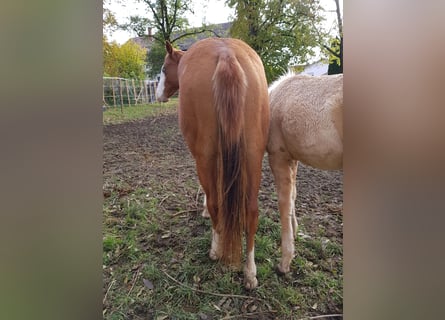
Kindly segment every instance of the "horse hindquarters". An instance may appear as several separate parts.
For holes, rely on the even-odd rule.
[[[241,260],[243,232],[246,232],[247,250],[247,260],[244,268],[245,284],[246,288],[251,289],[257,287],[256,270],[253,248],[258,219],[258,208],[257,199],[261,176],[261,164],[265,149],[269,120],[267,85],[260,59],[255,57],[255,52],[240,40],[230,39],[207,39],[196,43],[182,58],[178,73],[181,77],[180,82],[180,124],[184,137],[195,160],[200,182],[206,195],[206,207],[212,221],[212,244],[209,256],[213,259],[219,259],[226,264],[239,266]]]

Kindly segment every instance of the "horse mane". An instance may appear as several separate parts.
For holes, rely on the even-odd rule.
[[[218,131],[217,189],[218,213],[218,227],[222,240],[222,253],[221,260],[225,263],[239,265],[242,253],[242,238],[246,223],[246,214],[247,198],[246,194],[247,186],[246,164],[247,160],[244,133],[244,106],[247,94],[247,78],[233,51],[222,47],[218,60],[217,65],[212,78],[214,101],[217,113]]]
[[[289,69],[286,73],[282,75],[277,79],[269,86],[268,91],[269,95],[280,83],[287,79],[292,77],[296,75],[297,74],[293,71]]]

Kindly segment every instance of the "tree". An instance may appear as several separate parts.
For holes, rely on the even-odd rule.
[[[342,45],[341,41],[338,37],[334,37],[336,38],[331,39],[329,50],[330,54],[329,59],[328,75],[343,73],[342,54]]]
[[[287,70],[290,64],[301,64],[307,62],[309,58],[315,54],[314,48],[319,46],[321,34],[318,29],[318,25],[323,19],[320,14],[321,10],[318,0],[228,0],[228,5],[236,10],[236,18],[231,29],[231,36],[245,40],[259,55],[263,61],[268,81],[272,81]]]
[[[338,35],[335,39],[331,40],[330,46],[323,45],[324,47],[330,54],[328,74],[334,74],[343,73],[343,34],[342,19],[340,9],[339,0],[334,0],[336,4],[337,23],[338,29]]]
[[[104,75],[106,76],[127,78],[134,79],[144,79],[145,75],[144,71],[145,65],[145,58],[146,54],[145,50],[138,45],[131,41],[129,41],[121,46],[114,42],[109,44],[105,39],[103,44],[104,68]]]
[[[149,26],[150,22],[151,21],[147,18],[142,17],[137,15],[135,16],[131,16],[129,17],[129,21],[126,23],[118,25],[120,29],[126,30],[130,30],[136,33],[137,36],[140,37],[146,36],[147,27]]]
[[[193,12],[191,1],[175,0],[139,0],[148,6],[150,17],[144,18],[137,16],[130,17],[129,23],[121,25],[121,28],[134,31],[141,36],[148,27],[156,31],[151,35],[155,40],[151,47],[146,60],[148,66],[150,66],[148,76],[155,77],[160,71],[165,55],[165,42],[168,41],[172,44],[180,39],[201,33],[208,32],[218,36],[211,28],[204,26],[199,28],[187,29],[188,25],[188,20],[184,17],[187,12]]]
[[[118,24],[115,16],[113,12],[107,7],[111,0],[103,0],[103,32],[104,38],[106,34],[111,32],[117,29],[118,28]]]
[[[191,8],[191,1],[173,0],[138,0],[147,4],[152,16],[151,20],[147,18],[148,24],[146,25],[159,31],[154,35],[153,34],[154,39],[162,43],[166,41],[173,42],[171,39],[173,32],[185,29],[188,25],[188,21],[184,16],[187,11],[193,12]]]
[[[173,0],[137,0],[146,4],[152,17],[150,18],[144,18],[140,16],[131,16],[129,22],[120,26],[121,28],[134,31],[140,36],[148,28],[156,30],[156,34],[152,35],[155,40],[163,44],[167,41],[173,43],[183,38],[205,32],[210,32],[217,36],[219,36],[212,29],[203,25],[202,27],[198,28],[188,29],[189,24],[184,15],[188,12],[193,13],[193,1]],[[174,33],[177,36],[173,37]]]
[[[147,59],[146,61],[148,66],[150,66],[148,73],[148,78],[153,79],[159,74],[161,70],[161,66],[163,65],[165,56],[166,54],[165,46],[162,42],[157,41],[155,42],[154,42],[148,54],[147,55]]]

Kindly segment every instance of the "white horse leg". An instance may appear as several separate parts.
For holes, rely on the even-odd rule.
[[[212,239],[211,246],[209,254],[209,257],[213,260],[217,260],[221,258],[222,254],[222,250],[220,240],[220,236],[212,226]],[[208,210],[207,203],[207,198],[205,192],[204,195],[204,199],[203,206],[204,208],[202,212],[202,216],[206,218],[210,218],[210,214]]]
[[[211,247],[210,251],[209,256],[212,260],[218,260],[222,255],[222,249],[220,241],[220,237],[216,230],[212,228],[212,240]]]
[[[298,162],[296,162],[294,167],[292,169],[292,175],[293,179],[292,184],[292,189],[291,210],[291,219],[293,231],[294,239],[296,239],[297,235],[298,224],[296,216],[296,212],[295,203],[297,194],[296,185],[296,179],[298,167]]]
[[[258,281],[256,277],[257,269],[256,270],[256,265],[254,259],[254,248],[253,246],[251,250],[247,252],[246,262],[244,268],[244,284],[247,290],[248,289],[253,289],[258,286]]]
[[[202,217],[207,218],[211,217],[210,216],[207,206],[207,201],[206,196],[204,193],[204,197],[203,206],[204,208],[202,212]]]
[[[288,273],[290,270],[290,264],[295,252],[294,243],[294,235],[296,231],[296,224],[294,198],[296,195],[296,190],[294,190],[295,177],[293,172],[296,172],[296,161],[281,158],[269,155],[270,165],[274,176],[277,189],[281,224],[281,242],[282,258],[277,267],[279,272],[284,273]]]
[[[255,246],[255,236],[258,226],[258,204],[256,200],[251,199],[249,202],[246,219],[245,240],[246,238],[246,261],[244,267],[244,284],[246,289],[253,289],[257,287],[258,283],[256,276],[257,270],[254,258],[255,252],[254,248]]]

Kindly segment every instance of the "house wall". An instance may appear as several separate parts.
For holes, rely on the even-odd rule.
[[[306,66],[302,72],[300,73],[303,74],[315,76],[326,75],[328,74],[328,64],[321,61],[310,65]]]

